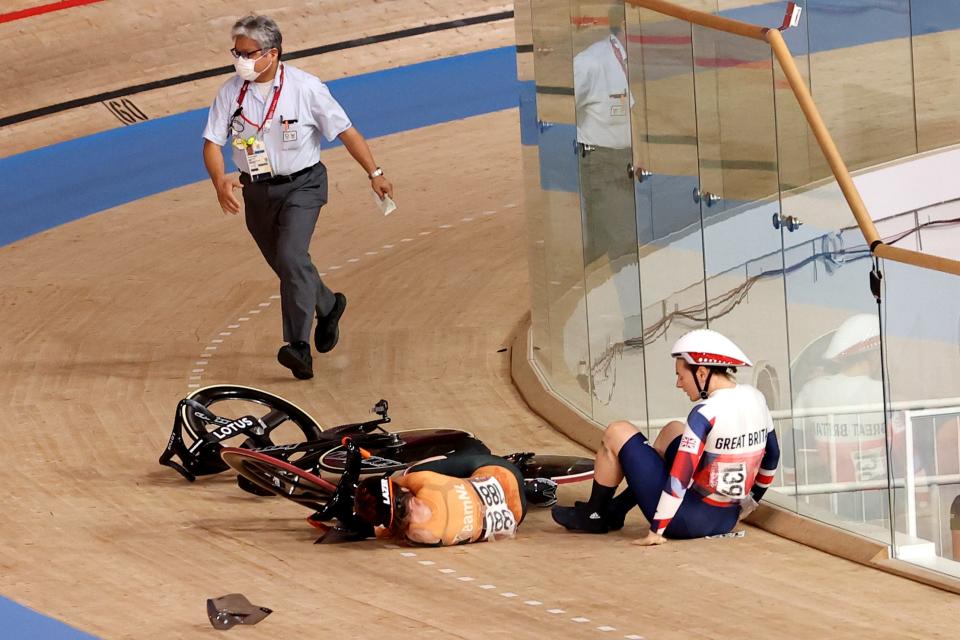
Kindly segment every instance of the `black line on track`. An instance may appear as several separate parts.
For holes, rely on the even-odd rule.
[[[10,125],[76,108],[148,91],[177,85],[234,72],[234,67],[230,65],[182,75],[171,78],[140,84],[87,97],[72,100],[0,118],[0,127]],[[511,19],[515,16],[513,11],[505,11],[495,13],[459,19],[333,43],[284,54],[283,59],[287,61],[307,57],[436,32],[503,20]]]

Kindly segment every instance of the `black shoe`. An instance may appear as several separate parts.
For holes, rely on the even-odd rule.
[[[345,309],[347,301],[345,295],[339,292],[335,294],[335,304],[331,311],[325,316],[317,318],[317,324],[314,335],[315,347],[319,353],[326,353],[330,351],[337,345],[339,337],[339,321]]]
[[[604,534],[608,532],[609,528],[605,520],[600,513],[592,512],[588,512],[584,507],[566,507],[554,506],[551,510],[551,514],[555,522],[563,526],[569,530],[589,533]]]
[[[295,343],[282,346],[277,355],[278,362],[292,371],[295,378],[303,380],[313,378],[312,360],[309,344],[305,342],[295,342]]]
[[[558,484],[550,478],[531,478],[529,479],[524,479],[523,490],[525,496],[528,503],[544,508],[552,506],[557,503],[557,490]]]
[[[603,512],[603,519],[607,525],[609,531],[618,531],[622,529],[625,523],[625,514],[621,515],[614,514],[609,508]],[[575,501],[574,507],[583,510],[587,509],[587,501]]]

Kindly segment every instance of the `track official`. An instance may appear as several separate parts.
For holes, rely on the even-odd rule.
[[[327,172],[320,159],[320,135],[329,142],[337,138],[367,173],[378,196],[392,195],[393,187],[377,165],[363,136],[354,128],[345,112],[318,78],[282,62],[282,37],[276,22],[265,16],[247,16],[237,21],[231,31],[237,75],[223,84],[212,106],[204,134],[203,159],[224,212],[236,215],[241,208],[233,190],[242,187],[246,224],[265,259],[280,279],[284,346],[278,352],[277,360],[300,380],[313,377],[310,335],[315,315],[318,321],[313,336],[315,349],[322,354],[334,349],[339,337],[339,322],[346,305],[346,297],[327,288],[309,256],[309,245],[321,208],[328,200]],[[241,171],[239,179],[226,175],[221,147],[230,144],[233,161]]]

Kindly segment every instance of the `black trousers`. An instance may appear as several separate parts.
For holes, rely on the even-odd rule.
[[[631,149],[612,149],[600,147],[589,152],[580,159],[580,177],[583,233],[584,262],[587,266],[605,254],[611,262],[621,257],[638,252],[634,181],[627,173],[627,167],[632,161]]]
[[[313,168],[289,182],[276,184],[266,183],[252,183],[246,174],[241,174],[246,224],[267,263],[279,277],[284,341],[290,343],[298,341],[309,342],[314,315],[325,316],[331,311],[335,303],[334,294],[322,281],[309,253],[309,246],[322,206],[327,203],[328,192],[327,173],[323,163],[317,163]]]

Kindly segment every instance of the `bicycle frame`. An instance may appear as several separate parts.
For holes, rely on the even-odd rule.
[[[232,420],[215,415],[205,406],[189,398],[184,398],[178,404],[170,437],[158,462],[175,470],[189,481],[194,482],[198,476],[211,475],[224,471],[229,467],[219,458],[224,441],[240,436],[246,436],[245,447],[253,449],[263,448],[275,457],[287,460],[296,453],[304,452],[317,458],[323,453],[341,445],[343,437],[350,435],[369,435],[378,428],[383,432],[382,436],[389,442],[399,441],[399,437],[384,430],[382,426],[390,422],[387,401],[382,399],[372,409],[379,417],[369,421],[345,424],[321,432],[321,439],[292,445],[274,445],[269,439],[269,433],[288,418],[282,412],[272,411],[266,416],[267,420],[248,415]],[[210,428],[188,446],[184,437],[183,409],[194,411],[192,415]]]

